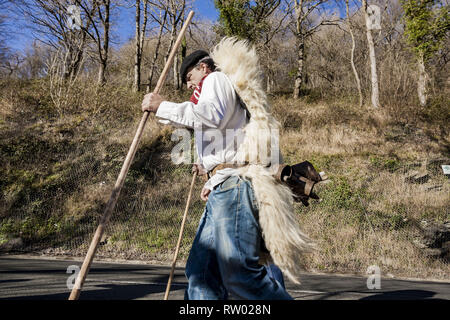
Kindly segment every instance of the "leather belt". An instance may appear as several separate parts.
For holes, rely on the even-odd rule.
[[[217,171],[227,168],[235,168],[233,169],[239,168],[245,166],[245,164],[236,164],[226,163],[222,163],[213,168],[212,170],[208,171],[208,173],[203,176],[205,181],[208,181],[211,177],[215,175]]]

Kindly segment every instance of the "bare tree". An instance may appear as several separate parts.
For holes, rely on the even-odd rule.
[[[137,0],[135,5],[136,9],[136,22],[135,45],[135,68],[134,83],[133,88],[135,92],[140,91],[141,75],[141,66],[143,49],[146,30],[148,18],[148,0],[143,0],[143,16],[142,29],[141,26],[141,0]]]
[[[17,53],[12,53],[14,54],[9,54],[2,56],[0,56],[0,74],[1,76],[10,77],[18,71],[20,66],[26,60],[22,56]]]
[[[356,46],[355,42],[355,38],[353,30],[352,23],[350,18],[349,7],[349,0],[346,0],[346,2],[347,22],[352,41],[351,56],[350,60],[351,62],[352,69],[354,74],[357,86],[357,88],[359,96],[359,106],[362,107],[363,103],[363,98],[360,79],[355,65],[354,60],[355,46]]]
[[[160,28],[158,38],[158,42],[150,72],[149,83],[147,86],[147,91],[151,85],[151,79],[154,75],[154,70],[157,57],[159,54],[162,34],[164,29],[169,31],[169,37],[167,49],[164,59],[166,62],[174,44],[176,36],[177,30],[184,21],[184,16],[186,12],[187,4],[186,0],[177,1],[175,0],[152,0],[150,3],[156,12],[159,12],[159,18],[154,13],[150,13],[153,20],[159,24]],[[176,54],[173,64],[173,85],[178,89],[180,88],[179,73],[178,69],[180,57]]]
[[[23,61],[17,71],[20,78],[31,79],[41,78],[48,75],[48,68],[47,63],[55,49],[41,42],[35,40],[30,47],[26,47],[22,61]],[[60,66],[61,73],[63,76],[64,61],[62,58],[58,62]],[[62,46],[59,51],[67,53]]]
[[[331,0],[294,0],[293,4],[295,15],[294,19],[295,23],[295,28],[292,29],[297,41],[296,49],[297,53],[297,67],[294,84],[294,90],[293,97],[298,99],[301,95],[301,88],[305,77],[304,73],[305,63],[305,45],[307,38],[316,32],[321,26],[328,25],[334,25],[339,19],[332,16],[330,17],[325,14],[325,5]]]
[[[7,1],[3,0],[0,0],[0,26],[0,50],[5,47],[5,43],[7,39],[7,18],[8,18],[6,13],[7,11]]]
[[[31,1],[25,0],[12,0],[18,14],[22,15],[30,23],[29,27],[35,35],[35,38],[59,51],[62,46],[67,53],[62,55],[64,59],[64,66],[63,73],[65,79],[73,78],[81,67],[81,63],[87,44],[87,33],[82,30],[90,30],[91,24],[88,20],[84,21],[80,19],[81,25],[77,28],[72,28],[68,22],[70,13],[68,11],[72,3],[68,1],[48,0],[35,0]]]
[[[165,9],[163,14],[161,10],[159,13],[159,19],[157,19],[157,20],[159,24],[159,30],[157,38],[157,41],[150,69],[150,71],[147,84],[146,92],[149,93],[151,89],[153,79],[155,72],[156,65],[158,58],[160,49],[164,26],[165,26],[167,16],[167,12]]]
[[[6,45],[8,31],[7,33],[7,25],[6,21],[7,19],[7,15],[2,13],[1,15],[0,13],[0,68],[3,69],[8,70],[8,75],[11,75],[13,71],[11,71],[11,69],[8,64],[9,57],[8,56],[8,49]],[[0,8],[2,12],[6,12],[6,1],[4,0],[0,0]]]
[[[110,21],[112,5],[111,0],[76,0],[75,3],[80,7],[83,12],[85,17],[93,28],[89,29],[82,26],[82,29],[94,42],[97,49],[98,59],[99,63],[98,84],[103,86],[106,82],[106,72],[108,60],[110,37],[110,29],[111,23]]]
[[[371,70],[371,85],[372,91],[371,100],[373,108],[377,108],[380,106],[379,99],[379,87],[377,71],[377,64],[376,60],[374,40],[373,41],[372,31],[370,27],[370,22],[369,24],[370,19],[367,0],[362,0],[362,6],[366,22],[366,33],[368,46],[369,50],[369,54]]]
[[[289,17],[291,9],[290,7],[284,8],[279,6],[273,11],[272,11],[270,16],[266,16],[264,22],[265,26],[264,31],[260,33],[258,40],[255,44],[261,58],[263,65],[266,83],[266,91],[271,93],[275,88],[275,76],[279,69],[279,59],[281,58],[280,51],[281,47],[289,38]]]
[[[65,61],[66,59],[60,56],[68,55],[68,51],[64,51],[61,48],[55,52],[53,52],[52,56],[47,59],[46,65],[49,82],[49,93],[53,103],[59,115],[59,116],[63,116],[65,111],[70,108],[74,101],[74,96],[75,84],[77,81],[80,69],[72,78],[68,79],[64,79],[64,74],[61,69],[61,65],[60,61]]]
[[[217,34],[214,29],[214,22],[207,20],[201,20],[195,19],[189,24],[187,32],[189,41],[193,43],[197,49],[201,49],[208,50],[214,46],[217,42]]]
[[[174,44],[178,27],[183,23],[185,14],[186,4],[185,0],[180,1],[172,0],[167,0],[167,10],[169,21],[171,27],[169,45],[165,57],[165,61],[167,61],[171,50]],[[176,89],[180,89],[181,85],[179,79],[179,55],[176,55],[174,59],[173,66],[173,84]]]

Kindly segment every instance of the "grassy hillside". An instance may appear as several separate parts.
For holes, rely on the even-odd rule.
[[[307,258],[308,269],[322,272],[365,273],[369,265],[378,265],[383,273],[403,277],[446,278],[450,271],[445,248],[438,253],[423,248],[422,240],[427,231],[426,226],[442,224],[449,220],[449,179],[442,174],[440,164],[450,164],[449,99],[435,99],[427,110],[405,105],[388,105],[379,110],[359,109],[353,101],[320,101],[309,99],[298,101],[282,95],[271,96],[274,115],[282,123],[281,142],[282,152],[287,163],[309,160],[320,170],[328,174],[331,180],[317,191],[322,199],[307,208],[297,205],[299,221],[305,231],[318,242],[320,250]],[[77,84],[64,103],[56,104],[49,92],[47,82],[41,81],[5,81],[0,83],[0,189],[0,244],[5,248],[14,239],[18,241],[13,249],[54,254],[84,255],[132,140],[141,115],[140,106],[143,94],[132,94],[128,88],[112,87],[94,89],[87,81]],[[98,252],[99,257],[169,261],[175,245],[191,177],[189,165],[176,166],[171,161],[170,152],[175,142],[170,140],[172,128],[160,125],[152,117],[149,121],[107,231]],[[186,259],[204,204],[198,196],[203,183],[199,179],[191,207],[180,260]],[[188,98],[188,93],[174,94],[167,89],[165,95],[176,101]],[[428,175],[415,180],[413,172]]]
[[[353,104],[345,101],[321,102],[306,104],[278,98],[275,103],[276,113],[283,116],[281,120],[286,125],[282,137],[282,148],[287,156],[287,163],[307,158],[320,170],[327,172],[331,182],[320,190],[321,202],[313,203],[309,208],[299,208],[299,219],[306,232],[318,241],[321,250],[310,257],[308,263],[314,270],[325,271],[364,273],[369,265],[378,265],[384,274],[392,274],[397,276],[427,278],[425,277],[446,278],[449,271],[448,248],[446,258],[432,257],[429,251],[420,249],[423,238],[430,223],[442,224],[449,220],[450,191],[448,178],[443,175],[440,165],[449,162],[449,104],[433,106],[439,114],[431,116],[429,110],[421,110],[404,105],[401,109],[386,107],[382,110],[360,109]],[[427,173],[423,180],[410,178],[416,173],[416,178]]]

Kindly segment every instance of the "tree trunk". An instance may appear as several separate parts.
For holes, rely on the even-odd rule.
[[[304,71],[304,65],[305,43],[305,39],[303,31],[303,22],[304,18],[303,7],[305,1],[301,0],[295,4],[296,24],[297,51],[297,67],[296,74],[294,82],[294,87],[293,98],[296,99],[300,98],[301,94],[301,88],[303,83]]]
[[[170,54],[175,38],[175,28],[173,25],[172,27],[169,42],[169,43],[166,54],[164,58],[165,63],[166,63]]]
[[[84,51],[81,49],[77,51],[75,59],[72,61],[69,79],[72,81],[75,79],[79,72],[82,66],[82,60]]]
[[[110,0],[106,0],[108,1],[103,1],[104,9],[105,7],[104,19],[102,19],[103,27],[103,35],[104,33],[103,45],[102,45],[99,53],[100,57],[100,67],[98,80],[98,84],[102,86],[106,83],[106,71],[108,59],[109,43],[110,21],[110,4],[111,4]],[[102,17],[100,10],[100,6],[99,9],[99,16]]]
[[[371,73],[372,95],[371,97],[372,105],[375,109],[379,107],[379,88],[377,72],[376,59],[374,45],[371,30],[367,30],[367,37],[369,45],[369,50],[371,69]]]
[[[372,95],[371,97],[372,105],[375,109],[379,107],[379,86],[377,72],[376,60],[374,43],[372,33],[367,24],[369,18],[367,10],[367,0],[363,0],[363,6],[366,24],[366,32],[369,50],[370,63],[371,67],[371,75]]]
[[[187,47],[186,39],[184,36],[183,40],[180,45],[181,46],[180,51],[180,53],[176,55],[174,61],[173,66],[174,82],[174,86],[177,90],[181,90],[182,89],[182,85],[181,83],[179,67],[183,60],[186,55]],[[181,24],[185,23],[182,20]]]
[[[418,67],[419,71],[418,82],[418,95],[420,104],[422,107],[426,106],[428,98],[427,91],[427,86],[428,76],[426,72],[424,60],[423,55],[421,55],[418,60]]]
[[[300,98],[301,94],[301,88],[303,83],[304,73],[304,52],[305,54],[304,39],[302,35],[299,39],[297,57],[297,70],[295,78],[294,88],[294,92],[293,97],[297,99],[298,98]]]
[[[155,48],[155,52],[153,58],[153,60],[151,66],[150,73],[148,78],[148,82],[146,92],[148,93],[150,92],[155,71],[156,64],[159,54],[159,49],[161,44],[161,40],[163,31],[163,27],[164,27],[167,15],[167,11],[165,11],[164,15],[163,20],[161,23],[159,31],[157,43]]]
[[[72,81],[76,78],[82,69],[84,58],[85,51],[85,47],[87,42],[88,33],[82,30],[75,31],[71,31],[73,36],[71,43],[73,43],[75,48],[75,56],[71,62],[69,79]],[[88,18],[84,29],[89,29],[91,22]],[[79,41],[75,40],[79,38]]]
[[[346,3],[347,13],[347,17],[350,34],[352,39],[351,59],[351,64],[352,68],[355,78],[357,84],[357,88],[359,96],[359,107],[362,107],[363,103],[363,97],[361,87],[360,79],[357,70],[355,66],[354,61],[355,41],[354,34],[352,29],[349,12],[349,0],[347,0]]]
[[[178,90],[180,89],[179,82],[179,72],[178,68],[179,58],[179,54],[175,55],[173,63],[173,84],[175,89]]]
[[[186,37],[184,37],[182,43],[181,41],[180,56],[180,61],[179,59],[180,65],[182,63],[186,56],[187,50],[187,44]],[[182,90],[183,90],[183,85],[181,79],[179,68],[177,68],[177,77],[179,85],[179,89]],[[184,24],[184,21],[181,23]]]
[[[98,84],[102,86],[106,83],[105,71],[106,69],[106,61],[101,61],[98,75]]]
[[[135,27],[136,28],[135,33],[135,55],[134,76],[133,92],[137,92],[139,91],[140,83],[140,79],[141,59],[140,54],[141,50],[140,47],[141,43],[140,38],[140,0],[136,0],[136,4]]]
[[[70,43],[65,46],[67,52],[64,63],[64,80],[73,81],[78,73],[81,67],[81,63],[83,56],[84,50],[85,36],[83,36],[79,45],[74,39],[70,40]]]
[[[139,50],[140,66],[142,62],[142,60],[144,45],[146,30],[148,19],[148,0],[144,0],[144,7],[143,22],[140,35],[140,43],[139,47],[140,51]],[[141,78],[141,73],[140,76]]]
[[[173,24],[175,23],[172,23],[172,27],[170,37],[168,49],[166,53],[164,61],[167,63],[168,58],[175,41],[176,31],[176,25]],[[173,80],[174,86],[176,89],[176,72],[175,67],[177,64],[177,54],[174,58],[173,67],[173,75],[174,79]]]
[[[142,29],[140,26],[140,21],[141,11],[140,6],[141,0],[136,0],[136,19],[135,52],[135,63],[134,78],[133,91],[136,92],[140,91],[141,81],[141,71],[142,59],[144,44],[147,23],[148,17],[148,0],[144,0],[144,4],[143,9],[144,9],[143,18]]]

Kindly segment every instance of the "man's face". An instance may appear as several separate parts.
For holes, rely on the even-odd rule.
[[[187,73],[186,75],[186,79],[187,87],[192,90],[194,90],[198,85],[203,78],[203,77],[209,73],[209,69],[205,63],[200,63],[200,66],[190,68]]]

